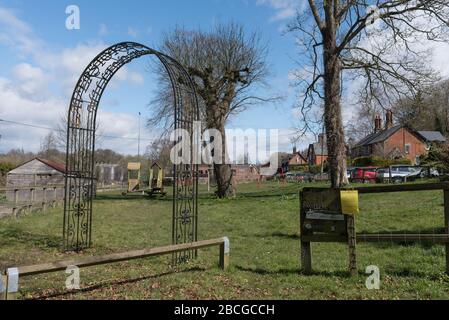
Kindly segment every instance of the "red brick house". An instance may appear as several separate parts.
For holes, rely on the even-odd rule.
[[[309,145],[309,147],[307,157],[307,161],[310,166],[314,166],[321,165],[327,162],[328,158],[327,142],[325,136],[326,135],[320,134],[318,137],[318,141],[315,143]]]
[[[386,125],[382,128],[382,120],[380,116],[376,116],[375,123],[375,129],[373,133],[364,138],[353,147],[350,154],[353,158],[374,156],[393,159],[406,159],[410,160],[412,164],[417,165],[421,156],[427,153],[432,143],[439,143],[447,141],[440,132],[432,131],[417,131],[408,126],[402,125],[394,125],[393,118],[393,114],[390,109],[386,115]]]

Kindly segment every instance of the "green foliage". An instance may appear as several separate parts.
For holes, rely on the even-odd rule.
[[[15,167],[12,163],[4,162],[0,162],[0,173],[1,175],[5,175]]]
[[[421,164],[427,166],[431,166],[445,172],[449,172],[449,144],[444,145],[440,145],[434,144],[431,148],[427,155],[421,157]]]
[[[316,165],[312,166],[309,166],[309,173],[314,174],[320,174],[322,169],[322,166],[320,165]],[[327,172],[328,170],[328,164],[326,161],[323,166],[323,172]]]
[[[289,167],[289,171],[292,172],[304,172],[306,169],[307,171],[308,165],[306,164],[302,165],[290,165]]]
[[[0,186],[4,186],[6,182],[6,174],[10,171],[15,168],[15,165],[11,164],[13,163],[5,162],[0,162]]]
[[[371,156],[373,157],[360,157],[353,160],[352,165],[355,167],[371,167],[369,166],[378,167],[386,167],[394,165],[410,165],[412,164],[410,160],[406,159],[391,159],[379,157]]]

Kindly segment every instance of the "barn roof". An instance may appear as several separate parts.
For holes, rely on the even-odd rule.
[[[37,160],[60,172],[63,173],[67,172],[66,171],[66,167],[65,164],[64,164],[57,162],[45,159],[37,158],[35,159]]]
[[[59,172],[64,173],[66,172],[66,167],[64,164],[57,162],[45,159],[39,158],[35,158],[22,164],[10,171],[10,173],[14,173],[15,170],[33,161],[38,161],[55,170]]]

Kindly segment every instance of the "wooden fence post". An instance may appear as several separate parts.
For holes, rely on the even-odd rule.
[[[17,299],[18,289],[19,276],[19,272],[17,268],[8,268],[6,272],[6,290],[5,292],[6,296],[6,300],[15,300]]]
[[[304,274],[308,275],[312,273],[312,260],[311,243],[309,242],[303,242],[302,239],[302,230],[303,222],[305,218],[305,213],[303,207],[303,191],[301,191],[300,194],[300,221],[301,243],[301,251],[300,255],[301,265],[301,269]]]
[[[445,233],[448,234],[449,234],[449,189],[444,189],[444,204],[445,224]],[[449,243],[446,243],[445,247],[446,249],[446,273],[449,274]]]
[[[347,215],[347,226],[348,238],[349,260],[349,271],[351,276],[356,276],[358,272],[357,266],[356,245],[356,238],[355,221],[355,217],[351,215]]]
[[[43,201],[42,199],[43,210],[44,212],[47,208],[47,204],[46,193],[46,189],[44,186],[43,191]]]
[[[0,301],[2,300],[6,300],[7,298],[7,276],[2,274],[0,274]]]
[[[220,263],[219,261],[220,267],[224,270],[226,270],[229,266],[230,247],[230,243],[229,238],[225,237],[223,239],[224,242],[220,245]]]
[[[54,193],[53,191],[54,197],[54,202],[53,200],[54,206],[55,207],[59,206],[58,205],[57,192],[57,187],[54,187]]]
[[[18,214],[18,189],[14,189],[14,201],[13,214],[14,218],[17,218]]]

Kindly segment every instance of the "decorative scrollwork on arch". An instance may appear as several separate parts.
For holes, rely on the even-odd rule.
[[[137,58],[148,55],[155,55],[164,66],[172,83],[174,102],[174,129],[183,128],[193,133],[194,121],[199,121],[199,111],[197,98],[192,80],[185,69],[174,59],[164,54],[138,43],[130,42],[123,42],[107,48],[91,61],[79,78],[71,99],[68,114],[65,189],[63,241],[63,250],[68,251],[80,251],[92,246],[92,203],[96,181],[94,174],[95,160],[95,135],[98,107],[105,89],[112,78],[123,66]],[[172,238],[173,244],[197,241],[198,213],[197,195],[198,191],[198,166],[183,164],[174,166],[174,172],[172,226]],[[185,261],[194,256],[195,252],[186,252],[175,255],[176,261]],[[190,177],[190,183],[186,183],[186,177]]]

